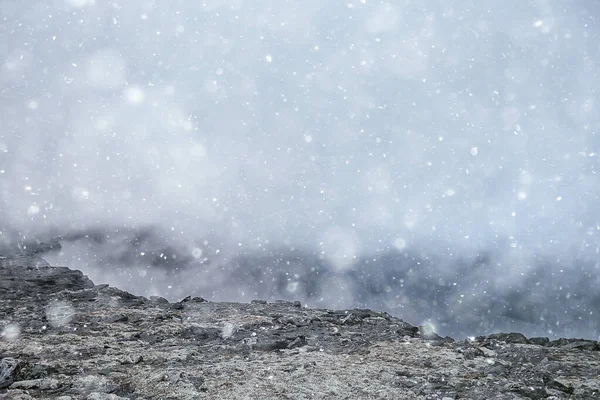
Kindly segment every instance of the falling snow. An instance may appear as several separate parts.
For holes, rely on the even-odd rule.
[[[598,82],[600,51],[593,1],[571,5],[524,3],[515,8],[492,2],[476,2],[468,9],[444,2],[314,2],[298,8],[287,2],[178,2],[106,2],[91,0],[64,0],[33,7],[23,2],[0,3],[3,39],[0,46],[0,228],[3,242],[43,241],[50,232],[74,239],[51,262],[70,266],[135,293],[174,296],[199,290],[226,301],[274,295],[274,281],[282,277],[276,289],[289,298],[304,296],[325,306],[364,306],[408,313],[438,329],[446,329],[431,307],[418,311],[405,292],[411,276],[433,277],[435,285],[422,290],[425,304],[435,293],[447,293],[447,308],[457,326],[472,315],[510,326],[516,321],[549,321],[549,313],[561,313],[564,322],[552,328],[556,333],[571,321],[585,334],[596,331],[585,317],[596,305],[581,283],[600,284],[596,263],[600,230],[598,163],[600,128]],[[52,325],[68,326],[74,309],[58,302],[47,310]],[[231,287],[230,275],[242,266],[259,268],[246,287]],[[482,311],[481,304],[509,304],[519,298],[519,308],[493,317]],[[297,251],[312,255],[310,264],[281,264],[282,254],[297,256]],[[321,276],[327,293],[306,289],[308,279]],[[558,302],[553,294],[559,279],[570,296]],[[386,282],[361,291],[358,282],[378,279]],[[533,275],[549,292],[531,292]],[[446,286],[451,278],[462,284],[459,294]],[[400,284],[399,258],[409,281]],[[256,256],[258,260],[251,267],[241,261]],[[466,274],[464,264],[479,266]]]

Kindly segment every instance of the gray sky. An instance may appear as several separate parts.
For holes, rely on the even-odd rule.
[[[500,264],[487,278],[518,283],[537,255],[552,260],[595,259],[599,250],[600,219],[598,210],[599,98],[597,89],[600,55],[598,18],[600,10],[594,1],[317,1],[57,0],[46,2],[0,0],[0,214],[4,240],[12,240],[15,232],[28,237],[102,227],[121,228],[156,227],[166,242],[185,244],[208,236],[220,238],[224,252],[257,250],[265,246],[302,247],[321,253],[336,269],[351,270],[358,256],[390,250],[414,251],[448,260],[460,254],[468,259],[485,250],[499,254]]]

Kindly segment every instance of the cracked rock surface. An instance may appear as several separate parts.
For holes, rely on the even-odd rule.
[[[79,271],[49,266],[31,255],[18,257],[5,256],[0,268],[0,399],[399,399],[600,399],[600,344],[590,340],[529,338],[517,333],[500,333],[462,342],[437,336],[388,314],[369,310],[332,310],[303,308],[299,302],[212,303],[195,296],[173,304],[160,297],[145,298],[105,285],[95,285]]]

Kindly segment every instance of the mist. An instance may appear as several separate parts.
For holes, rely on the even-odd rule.
[[[109,283],[140,295],[160,295],[173,300],[191,294],[213,300],[298,299],[311,306],[379,308],[414,323],[430,323],[442,334],[462,335],[497,330],[519,330],[527,334],[599,337],[600,225],[598,168],[600,147],[599,80],[600,7],[596,1],[490,1],[330,1],[134,1],[58,0],[38,3],[0,0],[0,240],[7,245],[60,238],[63,250],[46,255],[50,262],[82,270],[97,283]]]

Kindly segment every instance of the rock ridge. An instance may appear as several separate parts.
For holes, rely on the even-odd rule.
[[[80,271],[47,265],[30,255],[6,255],[0,269],[0,306],[2,337],[0,344],[0,399],[365,399],[600,399],[600,345],[595,340],[528,338],[519,333],[500,333],[459,341],[430,332],[426,327],[414,326],[387,313],[365,309],[337,310],[303,308],[300,302],[255,300],[249,303],[210,302],[200,297],[188,297],[173,303],[161,297],[144,298],[106,285],[96,285]]]

